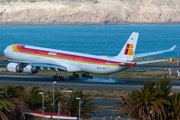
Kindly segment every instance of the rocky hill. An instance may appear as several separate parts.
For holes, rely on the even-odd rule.
[[[59,0],[35,2],[22,2],[18,1],[14,2],[4,2],[0,0],[0,24],[58,24],[114,24],[137,23],[180,23],[180,0],[97,0],[97,2],[88,1],[68,0]]]

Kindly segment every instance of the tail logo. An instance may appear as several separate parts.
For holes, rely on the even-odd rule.
[[[126,47],[124,54],[126,55],[130,55],[130,56],[134,55],[134,49],[133,51],[134,45],[132,44],[127,44]]]

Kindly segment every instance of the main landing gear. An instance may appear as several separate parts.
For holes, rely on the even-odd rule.
[[[56,82],[56,80],[63,81],[64,79],[64,77],[62,76],[53,75],[53,78]]]
[[[71,76],[69,76],[70,81],[71,80],[78,79],[79,78],[79,74],[78,74],[74,72],[73,73]]]
[[[71,80],[74,80],[79,78],[79,74],[78,74],[74,72],[71,76],[69,76],[70,81]],[[92,76],[89,75],[89,73],[83,73],[82,76],[82,78],[92,79]]]
[[[54,80],[58,80],[63,81],[64,79],[64,77],[62,75],[61,77],[58,71],[56,71],[56,75],[53,75],[53,78]]]
[[[56,71],[56,75],[53,76],[53,78],[56,82],[56,80],[63,81],[64,79],[64,78],[62,75],[61,77],[58,71]],[[78,74],[74,72],[72,72],[74,73],[70,76],[69,77],[70,80],[74,80],[79,78],[79,74]],[[83,73],[82,76],[82,78],[88,79],[92,79],[93,77],[88,74],[90,73]]]
[[[83,73],[82,76],[82,78],[88,78],[92,79],[93,77],[88,74],[90,73]]]
[[[79,78],[79,74],[78,74],[74,72],[71,76],[69,76],[70,81],[71,80],[74,80]],[[92,76],[89,75],[89,73],[83,73],[82,76],[82,78],[92,79]]]

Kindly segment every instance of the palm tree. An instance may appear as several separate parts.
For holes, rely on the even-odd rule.
[[[14,110],[15,106],[9,99],[7,94],[2,86],[0,86],[0,118],[3,120],[8,120],[8,117],[12,114],[9,114],[10,112]]]
[[[174,84],[169,82],[171,81],[166,79],[165,80],[163,79],[159,79],[161,80],[157,80],[155,83],[155,88],[157,92],[163,92],[162,96],[163,95],[162,97],[166,98],[164,99],[169,99],[169,96],[171,92],[171,89],[173,85]]]
[[[157,119],[162,120],[166,119],[166,108],[164,108],[164,104],[170,104],[168,100],[166,100],[160,96],[163,94],[161,91],[159,92],[158,93],[154,87],[155,83],[153,82],[150,83],[145,83],[143,87],[140,91],[136,90],[131,94],[134,101],[135,109],[135,110],[139,110],[138,111],[140,118],[149,120],[153,118],[151,117],[156,117]]]
[[[58,90],[55,90],[54,95],[55,103],[54,108],[55,106],[55,112],[59,111],[58,110],[58,102],[63,103],[61,98],[65,95],[64,94]],[[52,97],[53,99],[52,92],[51,91],[47,91],[46,104],[46,110],[49,111],[53,111],[52,104],[53,104],[52,101],[53,103]],[[61,111],[62,113],[62,110]]]
[[[172,97],[170,97],[171,89],[173,85],[173,83],[170,83],[170,79],[159,79],[161,80],[157,80],[155,83],[155,85],[156,91],[161,92],[163,93],[161,97],[165,99],[170,101],[171,104],[169,104],[171,105],[167,104],[163,106],[168,110],[166,111],[167,113],[166,112],[167,116],[168,114],[167,119],[171,118],[170,115],[171,114],[170,111],[172,110],[170,110],[173,106],[172,101]]]
[[[180,120],[180,92],[174,92],[170,97],[170,101],[172,106],[170,107],[169,108],[169,115],[168,119],[171,120]]]
[[[25,119],[24,110],[27,110],[28,109],[28,105],[25,103],[22,97],[24,93],[24,89],[25,90],[22,86],[15,86],[9,85],[11,86],[7,86],[6,89],[8,95],[10,99],[15,106],[15,109],[11,112],[16,114],[12,115],[12,118],[9,119],[19,120],[23,120]]]
[[[117,116],[127,116],[128,115],[132,117],[132,118],[136,118],[138,120],[140,119],[140,117],[137,111],[131,111],[131,114],[130,111],[132,108],[132,104],[128,104],[131,102],[131,93],[126,91],[124,96],[120,96],[120,97],[122,100],[122,102],[116,102],[115,104],[117,108],[119,113],[121,113]]]
[[[63,103],[62,106],[63,108],[61,109],[65,109],[68,110],[64,112],[67,114],[73,116],[78,116],[79,108],[79,102],[76,98],[78,97],[81,98],[81,117],[86,118],[90,118],[91,116],[86,113],[90,113],[95,114],[95,112],[98,112],[98,107],[93,104],[95,103],[92,103],[92,97],[91,99],[89,94],[83,94],[83,91],[79,90],[75,91],[74,90],[71,94],[70,92],[69,98],[67,95],[65,98],[65,95],[63,99],[66,99],[63,101],[66,101],[66,103]]]
[[[30,91],[26,91],[26,92],[23,97],[23,98],[25,102],[26,103],[27,103],[30,109],[33,110],[37,110],[41,109],[42,101],[42,97],[39,93],[39,92],[43,92],[42,91],[39,86],[35,86],[31,88]]]
[[[67,108],[64,106],[63,105],[66,105],[66,101],[65,101],[65,94],[61,92],[60,90],[57,90],[55,91],[55,111],[58,111],[58,102],[60,102],[60,107],[63,107],[64,109],[61,109],[61,111],[60,112],[62,112],[62,113],[67,113],[65,111],[67,111]],[[66,109],[65,108],[66,108]]]
[[[21,86],[16,86],[10,85],[6,87],[6,91],[9,97],[12,98],[17,98],[22,96],[24,91],[25,90],[19,87]]]
[[[155,117],[157,119],[162,120],[166,119],[167,115],[166,116],[167,110],[164,106],[165,105],[170,105],[170,102],[162,97],[163,96],[163,92],[161,91],[157,91],[155,87],[155,82],[146,82],[143,87],[139,90],[134,90],[130,93],[126,95],[128,96],[123,97],[123,103],[117,103],[122,107],[121,110],[124,109],[125,109],[125,113],[123,114],[128,114],[129,116],[130,117],[136,119],[143,119],[150,120]],[[126,110],[129,109],[129,111]]]

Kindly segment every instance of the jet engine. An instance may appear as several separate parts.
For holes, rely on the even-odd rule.
[[[18,73],[23,71],[23,68],[20,64],[16,63],[9,63],[7,66],[7,70],[11,72],[17,72]]]
[[[32,65],[27,65],[23,70],[23,72],[32,74],[36,74],[39,70],[39,67],[31,66]]]

